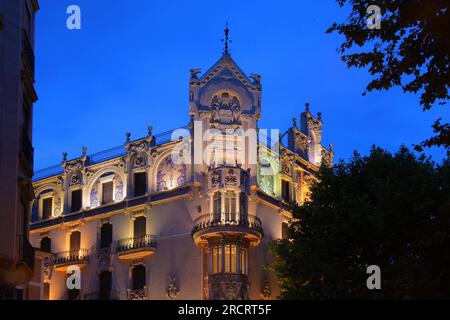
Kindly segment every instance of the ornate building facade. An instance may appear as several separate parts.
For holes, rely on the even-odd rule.
[[[81,157],[68,160],[65,154],[61,166],[36,173],[34,188],[36,199],[32,205],[31,241],[34,246],[53,254],[43,262],[42,298],[57,299],[274,299],[280,294],[276,276],[263,268],[271,261],[270,242],[282,238],[289,219],[292,204],[304,201],[321,161],[331,165],[334,153],[321,145],[322,119],[310,114],[309,105],[301,115],[299,127],[296,120],[286,133],[264,143],[257,122],[261,115],[261,78],[257,75],[246,76],[230,56],[227,47],[218,62],[202,75],[200,69],[191,70],[189,89],[189,124],[173,132],[169,140],[163,135],[153,135],[151,126],[147,136],[133,141],[127,133],[125,145],[90,157],[84,147]],[[81,288],[69,290],[66,285],[67,270],[71,265],[81,268]],[[251,132],[259,133],[255,140],[251,136]]]

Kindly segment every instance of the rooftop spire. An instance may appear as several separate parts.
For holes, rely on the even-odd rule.
[[[224,54],[229,54],[229,45],[232,41],[229,38],[229,31],[230,31],[228,27],[228,20],[226,23],[226,28],[224,29],[225,39],[221,39],[221,41],[225,43],[224,50]]]

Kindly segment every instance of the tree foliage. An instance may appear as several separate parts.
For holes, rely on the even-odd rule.
[[[374,90],[387,90],[394,86],[401,86],[404,92],[420,93],[420,103],[425,110],[429,109],[435,104],[446,104],[449,98],[448,90],[450,81],[449,70],[449,57],[450,47],[448,35],[449,23],[448,0],[381,0],[376,2],[365,0],[337,0],[339,6],[350,5],[351,12],[345,23],[334,23],[326,32],[337,32],[345,36],[345,40],[338,50],[348,67],[368,67],[368,71],[375,78],[367,85],[366,92]],[[437,136],[424,142],[421,146],[429,146],[439,142],[445,147],[450,148],[449,127],[436,122],[433,128]],[[369,15],[366,10],[369,6],[375,4],[380,7],[382,15],[381,29],[369,29],[366,24]],[[359,47],[359,52],[348,52]]]
[[[275,258],[271,268],[277,273],[282,289],[282,299],[387,298],[450,298],[450,162],[448,158],[439,166],[424,157],[418,158],[404,146],[394,155],[374,146],[369,156],[362,157],[356,153],[348,163],[341,162],[333,168],[321,168],[318,182],[312,186],[310,200],[294,210],[287,238],[274,243],[272,248]],[[381,290],[369,290],[365,283],[369,276],[366,272],[369,265],[378,265],[381,269]]]

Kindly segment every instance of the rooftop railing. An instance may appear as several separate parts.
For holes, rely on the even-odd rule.
[[[120,145],[115,147],[98,152],[87,156],[87,164],[90,165],[99,163],[119,157],[126,155],[125,145]],[[61,164],[57,164],[49,167],[38,170],[34,172],[33,181],[37,181],[40,180],[57,175],[62,174],[64,170]],[[156,146],[164,144],[172,141],[172,135],[175,130],[182,129],[188,130],[188,125],[186,125],[181,127],[154,135],[155,143]],[[176,137],[175,141],[186,136],[187,131],[181,132],[180,136]]]

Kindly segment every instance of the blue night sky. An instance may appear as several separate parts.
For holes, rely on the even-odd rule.
[[[444,107],[436,106],[433,110],[422,112],[417,95],[405,94],[398,88],[385,92],[376,92],[361,96],[370,77],[365,69],[348,69],[335,51],[343,38],[324,33],[333,21],[343,21],[347,13],[346,9],[341,9],[334,0],[316,1],[226,1],[80,0],[39,0],[41,8],[36,17],[36,86],[39,98],[35,106],[34,121],[35,170],[61,162],[63,150],[72,158],[80,156],[83,144],[92,153],[123,144],[127,130],[136,138],[146,135],[147,124],[152,124],[156,133],[182,126],[188,122],[188,91],[189,69],[200,67],[204,72],[220,58],[223,46],[221,42],[225,20],[229,21],[232,41],[231,52],[233,58],[247,74],[254,72],[262,75],[263,92],[261,128],[279,128],[284,131],[303,110],[305,101],[310,101],[312,113],[323,112],[323,145],[334,144],[336,159],[348,159],[355,149],[366,155],[373,143],[395,152],[401,143],[410,146],[432,135],[432,122],[444,115]],[[66,8],[72,4],[80,5],[82,15],[82,30],[68,30],[66,26]],[[434,149],[428,152],[438,161],[445,155],[442,150]]]

